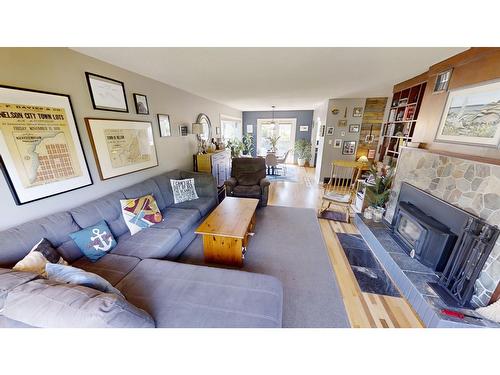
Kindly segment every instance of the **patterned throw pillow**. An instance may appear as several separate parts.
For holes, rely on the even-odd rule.
[[[105,255],[116,246],[117,242],[115,240],[109,228],[104,220],[103,220],[94,225],[70,234],[70,236],[75,242],[78,247],[82,252],[90,261],[95,262]]]
[[[55,263],[67,265],[67,263],[52,245],[49,240],[42,238],[31,250],[26,256],[13,267],[13,271],[20,271],[36,273],[45,277],[46,276],[45,267],[47,263]]]
[[[126,224],[130,231],[131,235],[133,235],[142,230],[162,221],[163,219],[161,212],[160,212],[155,199],[152,195],[147,195],[139,198],[120,200],[123,216]]]
[[[186,201],[194,200],[199,198],[196,191],[195,187],[194,178],[188,178],[190,179],[176,180],[170,180],[172,188],[174,199],[174,203],[177,204]]]

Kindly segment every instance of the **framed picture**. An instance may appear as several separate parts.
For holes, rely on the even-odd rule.
[[[333,135],[334,133],[334,127],[328,127],[327,130],[327,135]]]
[[[360,125],[356,124],[353,124],[349,125],[349,132],[352,133],[358,133],[360,129]]]
[[[156,150],[151,122],[113,119],[85,118],[87,128],[101,178],[103,180],[158,166]]]
[[[338,126],[341,127],[346,127],[347,125],[347,120],[338,120]]]
[[[160,132],[160,136],[163,137],[167,137],[172,136],[169,115],[167,114],[158,114],[157,117],[158,117],[158,121]]]
[[[4,86],[0,86],[0,164],[17,206],[87,186],[93,183],[82,147],[69,95]]]
[[[253,133],[253,125],[249,124],[251,125],[246,125],[246,133],[251,134]]]
[[[149,115],[149,108],[146,95],[134,93],[133,96],[137,115],[138,114],[145,115]]]
[[[336,148],[341,148],[342,144],[342,139],[336,139],[335,138],[333,147]]]
[[[433,93],[438,93],[446,91],[448,88],[452,72],[452,68],[448,70],[438,74],[436,78],[436,80],[434,88]]]
[[[182,136],[187,136],[188,134],[188,126],[186,125],[180,125],[179,128],[179,134]]]
[[[85,72],[93,107],[94,109],[121,112],[128,112],[128,106],[126,98],[125,88],[123,82],[88,72]]]
[[[447,99],[435,139],[437,141],[476,145],[491,147],[498,147],[500,139],[500,81],[489,83],[466,88],[450,91]]]
[[[342,154],[345,155],[353,155],[355,154],[356,146],[356,141],[344,141],[343,143]]]
[[[363,111],[363,107],[354,107],[353,110],[353,117],[362,117]]]
[[[308,126],[300,126],[299,128],[300,132],[307,132],[309,128]]]
[[[320,137],[324,137],[325,135],[325,130],[326,126],[324,125],[322,125],[320,129]]]

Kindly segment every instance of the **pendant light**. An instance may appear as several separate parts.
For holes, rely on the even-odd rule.
[[[271,124],[275,126],[276,125],[275,120],[275,115],[274,110],[275,112],[275,107],[273,104],[272,109],[272,117]]]

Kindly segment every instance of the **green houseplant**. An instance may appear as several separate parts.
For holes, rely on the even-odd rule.
[[[271,151],[274,152],[278,151],[277,150],[277,146],[280,136],[269,136],[265,138],[269,143],[271,147]]]
[[[389,198],[391,185],[393,178],[393,170],[388,167],[383,165],[379,166],[372,165],[369,171],[370,175],[368,182],[370,183],[366,188],[366,198],[369,204],[373,207],[383,209],[385,205]]]
[[[304,139],[300,139],[295,142],[294,153],[297,158],[298,164],[300,166],[304,166],[306,162],[310,160],[312,155],[311,152],[311,146],[312,146],[310,142]]]
[[[243,149],[243,142],[235,138],[227,141],[226,146],[226,148],[230,149],[231,153],[231,157],[234,158],[239,157]]]
[[[248,134],[245,134],[242,139],[242,142],[243,146],[242,151],[243,155],[251,155],[254,149],[253,143],[253,139],[252,135]]]

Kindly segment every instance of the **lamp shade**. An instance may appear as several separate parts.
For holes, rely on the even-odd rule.
[[[193,123],[192,126],[192,133],[195,134],[203,134],[203,125],[200,123]]]
[[[367,163],[369,162],[369,158],[368,160],[367,156],[364,155],[360,157],[357,161],[363,163]]]

